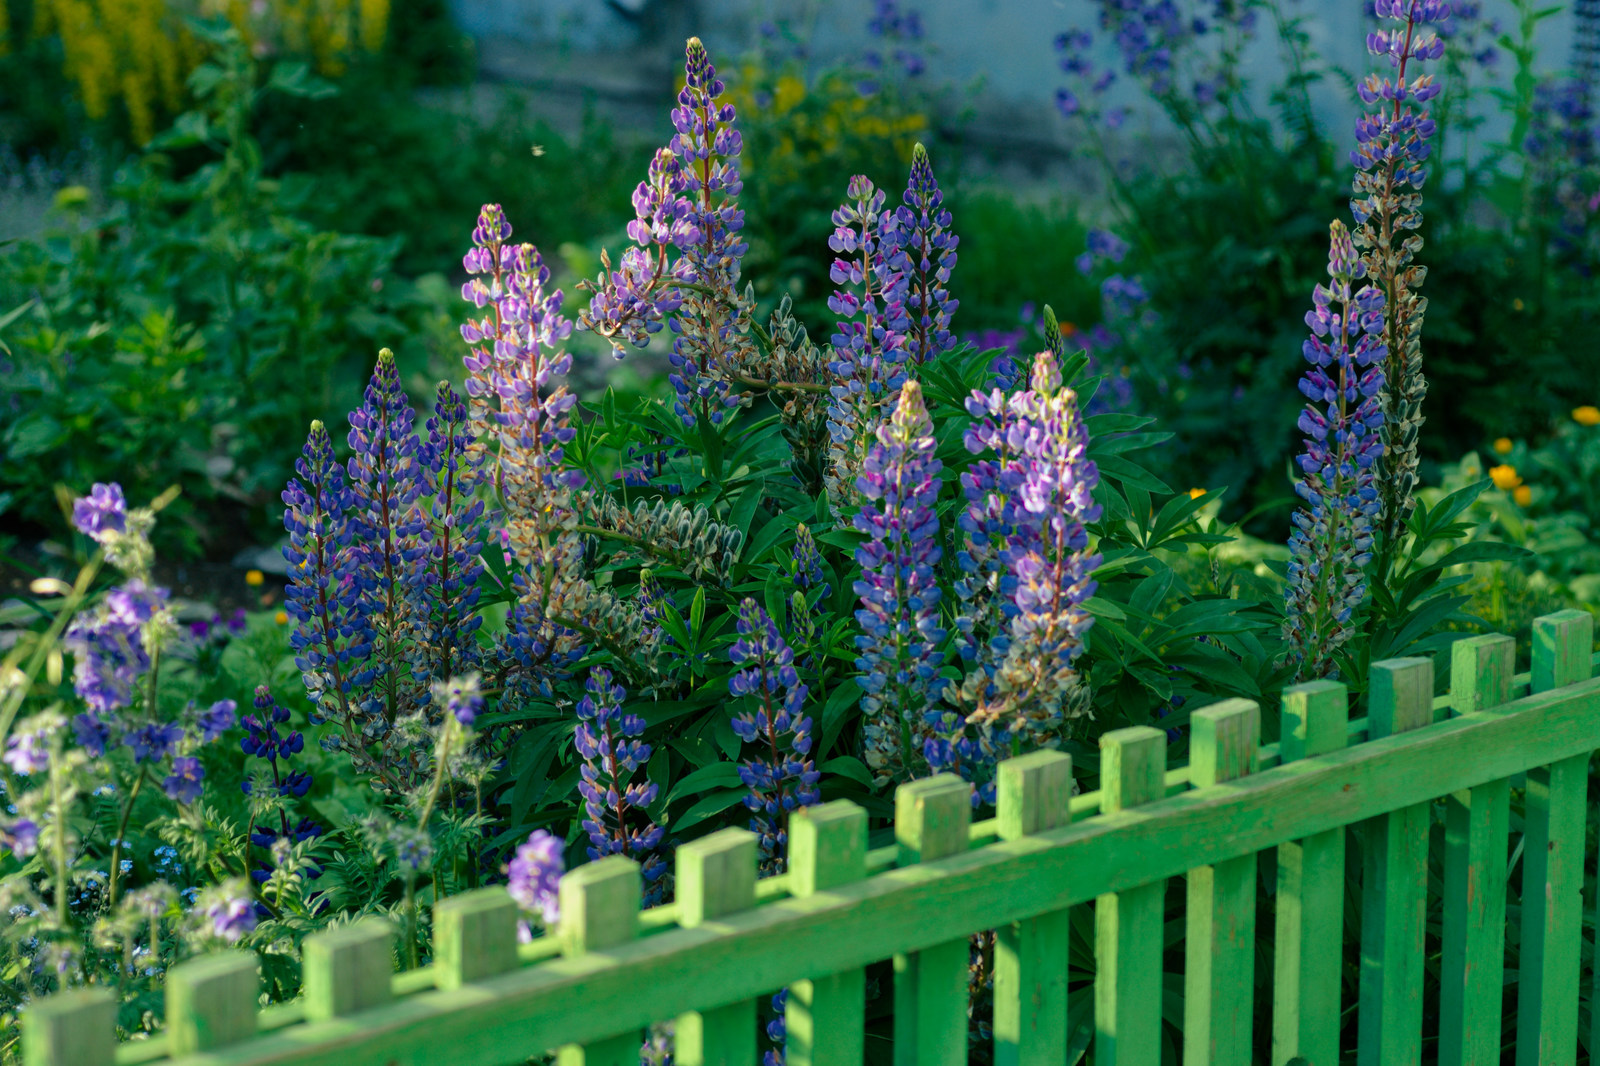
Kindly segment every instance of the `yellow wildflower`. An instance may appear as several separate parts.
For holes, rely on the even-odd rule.
[[[1575,408],[1571,413],[1572,418],[1581,425],[1590,426],[1600,424],[1600,408],[1590,405],[1586,405]]]
[[[265,576],[263,572],[256,569],[248,570],[245,576],[245,581],[248,586],[254,587],[261,586],[265,581]]]
[[[286,625],[288,622],[288,617],[287,612],[283,610],[280,610],[275,613],[274,618],[275,623],[279,625]]]
[[[1191,499],[1197,499],[1205,495],[1206,491],[1204,488],[1195,487],[1189,490],[1189,495]]]
[[[1509,491],[1522,484],[1522,480],[1513,466],[1506,464],[1502,464],[1491,468],[1489,474],[1495,487],[1502,491]]]
[[[1513,449],[1514,445],[1510,438],[1502,437],[1495,440],[1492,446],[1494,451],[1499,454],[1504,455],[1510,453]]]
[[[1513,498],[1516,504],[1520,506],[1525,507],[1530,504],[1532,496],[1530,487],[1524,484],[1516,487],[1513,493]]]

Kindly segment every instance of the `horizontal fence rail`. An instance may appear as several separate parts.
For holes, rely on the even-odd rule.
[[[994,930],[994,1051],[999,1064],[1062,1063],[1087,1040],[1067,1028],[1068,911],[1093,901],[1096,963],[1092,1038],[1097,1066],[1159,1063],[1165,882],[1187,879],[1184,1062],[1246,1064],[1269,1056],[1251,1045],[1257,934],[1274,928],[1271,1062],[1338,1063],[1347,827],[1363,827],[1358,1061],[1364,1064],[1420,1062],[1425,1035],[1445,1064],[1501,1062],[1509,795],[1513,779],[1526,797],[1517,1063],[1576,1061],[1588,761],[1600,742],[1600,697],[1589,614],[1567,611],[1535,621],[1531,674],[1514,676],[1514,642],[1501,635],[1467,638],[1452,647],[1450,695],[1435,700],[1432,660],[1404,659],[1373,664],[1367,718],[1349,722],[1346,687],[1324,680],[1285,691],[1279,744],[1262,747],[1257,704],[1233,699],[1193,714],[1190,767],[1167,770],[1165,733],[1142,726],[1102,738],[1102,791],[1074,797],[1068,756],[1042,751],[1001,764],[996,818],[970,825],[969,786],[949,775],[900,786],[893,846],[868,850],[866,812],[843,800],[811,808],[792,818],[788,874],[757,883],[755,837],[726,829],[677,850],[677,902],[640,913],[639,868],[621,856],[593,862],[562,878],[560,929],[519,948],[515,905],[499,887],[447,899],[434,909],[434,964],[394,976],[392,927],[370,919],[307,939],[302,1000],[259,1011],[255,957],[239,951],[190,960],[168,974],[166,1033],[116,1048],[111,994],[96,989],[67,992],[33,1004],[23,1022],[28,1066],[98,1066],[158,1062],[190,1066],[511,1064],[559,1048],[562,1065],[635,1063],[647,1025],[675,1019],[678,1063],[757,1062],[756,1000],[786,986],[789,1066],[862,1061],[866,965],[893,959],[896,1063],[965,1063],[968,936]],[[1445,852],[1439,1033],[1421,1032],[1429,829],[1442,797]],[[1275,912],[1256,915],[1256,857],[1276,849]]]

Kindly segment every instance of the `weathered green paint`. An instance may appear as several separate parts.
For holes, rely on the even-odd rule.
[[[302,953],[305,1014],[310,1021],[323,1021],[359,1012],[389,1002],[393,997],[393,986],[395,929],[391,923],[379,918],[369,918],[306,938]]]
[[[1527,775],[1517,1031],[1517,1066],[1565,1066],[1576,1062],[1578,1031],[1578,1004],[1573,992],[1580,978],[1588,756],[1575,756],[1547,767],[1530,770]],[[1592,672],[1593,616],[1575,609],[1534,621],[1532,687],[1538,693],[1589,679]]]
[[[1440,971],[1440,1014],[1439,1059],[1441,1066],[1491,1066],[1500,1062],[1509,820],[1509,779],[1500,778],[1451,794],[1446,800],[1443,943]],[[1458,640],[1451,648],[1452,705],[1454,713],[1491,712],[1509,698],[1515,649],[1510,637],[1494,634]]]
[[[838,969],[825,965],[798,970],[804,977],[790,982],[785,1014],[787,1034],[786,1062],[795,1066],[858,1066],[864,1054],[865,1002],[865,977],[861,961]],[[840,800],[795,812],[789,827],[789,875],[795,904],[822,902],[846,886],[853,887],[866,876],[867,825],[865,812],[852,802]],[[756,987],[776,987],[784,983],[781,979]]]
[[[994,1053],[997,1066],[1065,1066],[1067,1041],[1067,991],[1069,936],[1069,912],[1059,911],[1002,925],[996,932],[994,964]],[[1068,824],[1072,779],[1070,756],[1047,749],[1002,762],[998,770],[996,799],[999,840],[1012,840]]]
[[[168,1037],[125,1046],[115,1054],[122,1065],[173,1060],[183,1066],[509,1066],[561,1045],[582,1045],[581,1062],[635,1063],[646,1024],[694,1011],[703,1016],[788,984],[790,999],[790,1061],[859,1063],[862,1059],[862,966],[891,956],[925,952],[956,937],[986,929],[1021,931],[1110,892],[1122,903],[1142,887],[1467,791],[1470,799],[1519,773],[1529,772],[1531,833],[1539,822],[1559,845],[1549,852],[1545,883],[1560,883],[1560,785],[1537,771],[1587,757],[1600,744],[1600,680],[1575,680],[1582,655],[1557,618],[1537,625],[1535,670],[1557,687],[1497,706],[1494,699],[1519,689],[1501,650],[1473,647],[1490,678],[1433,705],[1429,718],[1459,702],[1471,711],[1413,730],[1424,685],[1401,669],[1373,676],[1371,721],[1348,724],[1343,735],[1374,739],[1343,751],[1320,727],[1343,718],[1343,706],[1321,706],[1303,690],[1289,694],[1284,744],[1262,750],[1259,772],[1213,785],[1202,735],[1194,771],[1140,768],[1118,751],[1104,762],[1105,794],[1075,797],[1061,816],[1065,774],[1040,784],[1060,797],[1039,805],[1009,799],[992,824],[972,833],[973,847],[910,866],[890,869],[898,848],[880,850],[867,878],[865,814],[846,802],[797,815],[791,837],[791,874],[761,883],[760,904],[697,924],[692,899],[637,916],[638,874],[629,865],[613,886],[591,881],[602,863],[576,870],[562,887],[568,916],[551,946],[566,945],[569,955],[531,946],[518,953],[521,966],[496,976],[434,988],[445,974],[437,965],[394,977],[393,1000],[356,1013],[309,1021],[306,1002],[271,1007],[259,1019],[258,1035],[200,1053],[164,1058]],[[71,996],[33,1004],[23,1022],[27,1066],[101,1065],[111,1022],[77,1014]],[[1572,1003],[1562,999],[1556,951],[1540,960],[1539,1022],[1522,1024],[1555,1035]],[[1039,755],[1002,765],[999,777],[1004,796],[1054,761]],[[1547,947],[1569,950],[1559,906],[1538,920]],[[1066,947],[1053,948],[1037,924],[1031,939],[1041,975]],[[620,917],[600,905],[608,887],[624,902]],[[1146,1030],[1156,1030],[1154,996],[1143,1005]],[[1133,938],[1120,926],[1111,955]],[[1489,814],[1489,805],[1467,805],[1468,816]],[[185,1004],[172,1013],[176,1035]]]
[[[31,1004],[23,1016],[23,1066],[111,1066],[115,1059],[117,1044],[114,1028],[118,1004],[110,991],[102,989],[79,989],[44,998]]]
[[[1164,878],[1118,892],[1102,894],[1096,901],[1095,1056],[1096,1066],[1156,1066],[1160,1061],[1160,1024],[1153,1024],[1152,1011],[1160,1011],[1165,882]],[[1115,814],[1159,801],[1164,795],[1166,734],[1150,727],[1134,727],[1107,732],[1100,739],[1104,811]]]
[[[1184,1057],[1185,1066],[1249,1066],[1252,1061],[1252,1033],[1256,923],[1256,858],[1253,853],[1191,870],[1187,879]],[[1191,718],[1190,778],[1196,788],[1220,787],[1254,772],[1259,749],[1260,711],[1254,700],[1233,699],[1199,710]]]
[[[172,968],[168,973],[165,993],[168,1044],[173,1054],[180,1055],[213,1050],[243,1041],[255,1033],[259,980],[257,959],[253,953],[230,951],[189,960]]]
[[[514,969],[519,963],[516,948],[518,907],[503,887],[491,887],[460,894],[439,902],[433,909],[433,940],[437,986],[451,989]]]
[[[680,926],[693,928],[754,906],[759,852],[758,838],[746,829],[728,828],[679,847],[675,857],[676,887]],[[744,1066],[758,1062],[756,1002],[754,998],[706,1011],[687,1011],[677,1017],[673,1060],[683,1066]]]
[[[1345,831],[1342,825],[1279,845],[1277,861],[1276,920],[1272,1065],[1281,1066],[1298,1056],[1317,1066],[1338,1062],[1345,850]],[[1291,687],[1283,693],[1280,753],[1286,771],[1296,763],[1343,748],[1347,742],[1348,698],[1345,686],[1335,682],[1317,681]]]
[[[1428,842],[1432,806],[1424,802],[1381,815],[1367,823],[1364,853],[1358,1059],[1359,1066],[1388,1066],[1392,1063],[1421,1061],[1425,923],[1426,919]],[[1433,661],[1423,657],[1373,663],[1369,696],[1369,732],[1373,741],[1423,728],[1432,723]]]
[[[623,946],[638,937],[642,877],[638,863],[624,856],[614,855],[583,866],[563,877],[559,887],[559,931],[567,957],[582,957]],[[558,1050],[558,1066],[637,1066],[643,1026],[619,1021],[599,1038],[563,1044]],[[645,1024],[659,1019],[649,1017]]]
[[[958,1066],[966,1061],[969,943],[965,935],[917,952],[894,955],[894,1061],[897,1066]],[[968,850],[972,787],[955,775],[945,774],[900,785],[896,791],[895,833],[902,867],[934,861]]]

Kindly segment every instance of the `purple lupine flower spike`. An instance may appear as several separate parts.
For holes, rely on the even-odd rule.
[[[411,656],[411,669],[417,682],[427,682],[436,676],[448,676],[477,665],[481,656],[474,634],[481,625],[478,580],[484,569],[482,557],[489,536],[485,502],[475,494],[482,484],[486,456],[473,446],[475,439],[465,403],[447,382],[439,383],[433,415],[428,419],[418,453],[424,500],[421,513],[427,529],[424,540],[426,555],[413,591],[420,625]]]
[[[842,515],[859,502],[854,487],[881,413],[905,380],[902,339],[888,329],[884,312],[883,295],[894,279],[884,253],[885,229],[893,220],[883,214],[884,194],[862,175],[851,177],[848,187],[849,200],[832,214],[835,228],[828,245],[837,254],[829,274],[837,288],[829,300],[829,307],[838,317],[838,330],[831,338],[832,357],[827,365],[833,379],[826,421],[830,437],[830,463],[825,479],[828,496],[836,514]]]
[[[1317,284],[1307,322],[1313,332],[1302,348],[1310,367],[1299,386],[1310,401],[1298,422],[1306,437],[1306,450],[1299,460],[1304,475],[1295,487],[1307,505],[1295,514],[1289,544],[1284,635],[1298,681],[1335,675],[1335,653],[1355,631],[1352,617],[1366,595],[1365,568],[1371,557],[1380,499],[1374,469],[1384,449],[1381,433],[1384,420],[1379,398],[1384,382],[1384,294],[1376,285],[1353,286],[1367,275],[1367,263],[1359,259],[1348,230],[1337,220],[1330,226],[1329,285]]]
[[[697,287],[682,293],[682,304],[671,321],[676,336],[669,359],[673,372],[669,376],[677,394],[676,412],[691,427],[701,416],[720,424],[726,409],[744,401],[729,385],[749,358],[753,292],[739,293],[742,257],[748,247],[742,236],[744,216],[737,199],[742,189],[740,166],[742,142],[733,105],[723,99],[724,87],[699,37],[687,41],[685,83],[671,116],[676,133],[669,145],[684,174],[689,221],[697,237],[682,250]]]
[[[620,853],[641,863],[648,903],[658,902],[665,886],[661,882],[667,865],[659,850],[666,832],[644,816],[644,809],[655,801],[659,787],[646,779],[634,781],[634,775],[645,766],[653,750],[640,739],[646,726],[641,716],[625,713],[622,704],[627,694],[605,667],[591,669],[584,695],[575,709],[579,720],[573,742],[584,763],[580,770],[579,791],[584,800],[586,817],[582,823],[589,839],[588,855],[593,860]]]
[[[733,731],[755,750],[740,762],[739,777],[750,791],[744,802],[752,813],[750,828],[760,839],[763,871],[777,873],[785,869],[788,819],[791,811],[820,802],[819,775],[810,756],[813,742],[811,719],[802,712],[808,689],[798,678],[793,653],[766,612],[748,597],[740,606],[736,626],[739,638],[729,649],[730,660],[744,668],[729,678],[729,691],[735,697],[752,697],[756,709],[737,714],[732,721]]]
[[[350,413],[348,484],[351,492],[350,531],[357,543],[359,613],[370,629],[373,650],[357,673],[361,706],[376,737],[382,737],[384,726],[426,703],[425,690],[416,684],[406,664],[405,636],[416,628],[413,610],[415,591],[421,582],[425,550],[419,543],[425,527],[417,502],[421,489],[414,413],[401,382],[393,352],[386,348],[381,350],[361,407]]]
[[[1087,692],[1074,664],[1093,619],[1084,604],[1096,589],[1091,574],[1101,559],[1090,552],[1087,526],[1101,515],[1092,495],[1100,475],[1087,456],[1088,436],[1075,392],[1062,381],[1059,365],[1051,351],[1036,355],[1028,390],[1008,399],[1003,392],[973,393],[966,406],[976,419],[964,442],[974,455],[993,450],[996,458],[977,462],[963,484],[969,503],[961,526],[967,534],[959,561],[965,574],[958,591],[967,602],[959,619],[964,656],[975,662],[963,683],[946,693],[953,703],[971,710],[965,715],[932,710],[926,755],[934,768],[954,770],[981,786],[975,795],[991,799],[993,786],[983,771],[1018,738],[1039,746],[1057,743],[1064,722],[1087,712]]]
[[[296,468],[298,477],[292,479],[282,495],[286,507],[284,521],[290,540],[284,551],[290,581],[285,591],[286,611],[295,625],[289,644],[319,718],[344,723],[349,730],[359,730],[356,698],[371,678],[365,663],[371,649],[372,635],[361,590],[358,557],[348,549],[354,539],[356,497],[348,484],[345,469],[334,460],[332,442],[324,424],[315,420]]]
[[[853,524],[870,538],[855,551],[863,578],[854,585],[862,606],[855,615],[863,633],[857,639],[867,764],[881,780],[903,779],[920,753],[925,714],[933,697],[943,654],[939,649],[946,633],[939,627],[940,591],[934,570],[941,557],[936,501],[941,484],[941,462],[934,457],[933,429],[918,382],[906,381],[893,414],[879,426],[859,478],[858,489],[865,501]]]
[[[490,313],[462,325],[462,336],[472,348],[464,360],[469,373],[466,389],[477,436],[463,452],[470,463],[485,453],[494,455],[493,482],[505,500],[505,535],[518,565],[512,579],[519,592],[504,640],[504,656],[522,669],[516,680],[546,693],[555,679],[566,676],[585,648],[577,632],[552,620],[552,616],[592,618],[592,592],[583,588],[581,539],[569,528],[574,518],[572,491],[584,482],[583,474],[565,464],[564,448],[576,433],[570,418],[577,399],[559,380],[571,370],[571,355],[561,348],[571,335],[572,323],[561,315],[563,292],[549,287],[550,271],[533,244],[509,245],[511,229],[498,205],[484,205],[465,263],[472,278],[462,290],[466,299]]]
[[[959,238],[951,231],[951,214],[946,209],[925,148],[919,143],[915,148],[903,206],[896,210],[894,226],[885,227],[884,254],[893,279],[885,296],[888,329],[903,335],[906,358],[912,364],[925,362],[956,345],[950,327],[951,318],[959,303],[947,291]]]
[[[1425,106],[1441,89],[1430,73],[1408,78],[1410,64],[1439,58],[1445,43],[1424,24],[1446,20],[1450,11],[1448,0],[1375,0],[1376,16],[1399,24],[1367,35],[1368,52],[1386,57],[1395,72],[1392,80],[1371,73],[1357,89],[1363,103],[1380,109],[1357,119],[1355,131],[1357,146],[1350,156],[1356,170],[1351,208],[1355,221],[1354,246],[1361,250],[1368,280],[1384,294],[1383,345],[1387,353],[1379,402],[1383,415],[1383,452],[1375,478],[1380,500],[1379,531],[1389,544],[1401,536],[1419,475],[1417,443],[1426,384],[1421,368],[1420,336],[1427,303],[1417,292],[1426,273],[1412,264],[1424,241],[1416,232],[1421,222],[1421,191],[1435,123]]]

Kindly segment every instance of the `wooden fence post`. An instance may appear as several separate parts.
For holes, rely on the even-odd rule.
[[[359,1012],[392,1000],[393,952],[396,933],[392,923],[379,918],[369,918],[308,937],[303,948],[304,1000],[308,1021],[323,1021]]]
[[[791,982],[785,1008],[787,1066],[859,1066],[864,1057],[865,975],[861,968],[829,975],[819,975]],[[793,812],[789,828],[789,876],[791,895],[802,899],[865,878],[867,827],[865,811],[847,800],[838,800]]]
[[[1509,780],[1501,779],[1455,794],[1447,799],[1443,914],[1443,948],[1441,971],[1439,1059],[1441,1066],[1498,1066],[1500,1059],[1509,820]],[[1509,701],[1516,648],[1511,637],[1493,634],[1458,640],[1452,647],[1451,676],[1452,709],[1457,716],[1487,710]]]
[[[1517,1030],[1517,1066],[1562,1066],[1576,1061],[1587,799],[1588,755],[1578,755],[1527,773],[1519,992]],[[1536,694],[1588,680],[1592,674],[1593,617],[1585,611],[1568,610],[1534,620],[1532,690]]]
[[[1095,1059],[1097,1066],[1159,1063],[1165,880],[1099,896],[1096,902]],[[1101,736],[1102,813],[1109,815],[1165,797],[1166,735],[1162,730],[1140,726],[1111,731]]]
[[[1063,910],[1003,926],[996,931],[994,966],[994,1039],[996,1066],[1065,1066],[1068,1040],[1067,988],[1070,939],[1069,910]],[[1000,840],[1013,840],[1068,824],[1072,779],[1070,756],[1057,751],[1042,750],[1001,762],[997,774],[997,815]]]
[[[1337,827],[1278,847],[1272,1065],[1283,1066],[1299,1056],[1314,1066],[1335,1066],[1338,1061],[1345,854],[1345,828]],[[1345,685],[1323,680],[1292,686],[1283,692],[1280,750],[1283,765],[1344,748],[1347,742],[1348,698]]]
[[[560,930],[566,955],[573,956],[601,950],[629,942],[637,937],[642,885],[640,866],[621,854],[588,863],[562,877],[559,888]],[[635,1031],[597,1040],[582,1046],[571,1044],[559,1048],[557,1066],[638,1066],[642,1041],[642,1032]]]
[[[1429,843],[1432,803],[1422,803],[1371,819],[1367,825],[1363,864],[1362,934],[1358,1018],[1358,1066],[1379,1066],[1422,1060],[1422,1010]],[[1432,725],[1433,661],[1428,658],[1405,658],[1372,663],[1369,691],[1369,740],[1373,741]]]
[[[967,1061],[967,1012],[970,959],[969,937],[964,936],[922,950],[894,956],[895,984],[894,1061],[899,1066],[960,1066]],[[901,784],[896,791],[895,833],[899,848],[900,867],[936,860],[965,852],[969,844],[972,787],[952,773],[934,777]]]
[[[259,987],[258,962],[253,952],[227,951],[197,958],[173,967],[166,977],[166,1027],[169,1051],[175,1057],[199,1053],[242,1041],[254,1035],[256,1030]]]
[[[517,937],[518,906],[503,887],[488,887],[448,897],[436,904],[433,910],[433,946],[437,988],[449,990],[518,968]]]
[[[676,887],[680,926],[690,928],[754,906],[759,850],[757,837],[746,829],[728,828],[679,847],[676,853]],[[705,1012],[690,1011],[678,1016],[675,1032],[674,1062],[684,1066],[744,1066],[758,1062],[756,1001],[752,999]]]
[[[1256,918],[1256,855],[1252,853],[1189,871],[1187,882],[1184,1056],[1185,1066],[1249,1066],[1252,1061],[1253,986]],[[1260,709],[1253,700],[1232,699],[1196,711],[1191,718],[1190,785],[1195,788],[1208,788],[1255,773],[1259,762]]]
[[[117,1044],[115,1029],[117,1001],[107,989],[95,988],[69,991],[35,1000],[22,1015],[23,1063],[27,1066],[110,1066],[114,1063]]]

